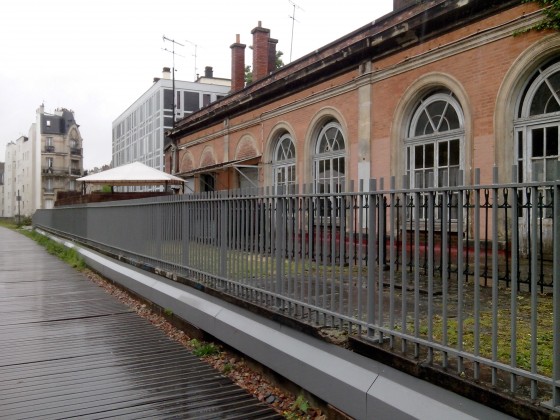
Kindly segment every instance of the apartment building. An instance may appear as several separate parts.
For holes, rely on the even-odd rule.
[[[178,80],[173,80],[170,68],[164,66],[162,77],[154,79],[152,86],[121,114],[112,124],[112,166],[116,167],[137,161],[162,171],[164,167],[163,155],[165,146],[171,141],[165,137],[165,131],[173,128],[175,121],[193,113],[215,101],[223,97],[229,92],[231,83],[229,79],[217,78],[213,76],[213,68],[208,66],[205,70],[205,74],[193,82]]]
[[[56,109],[53,113],[46,113],[43,104],[37,109],[35,122],[31,125],[28,136],[22,136],[6,145],[4,173],[3,204],[2,211],[4,217],[31,216],[38,208],[52,208],[56,199],[56,194],[61,191],[75,191],[78,187],[76,180],[83,174],[83,154],[82,144],[83,140],[80,134],[79,127],[75,120],[73,111],[65,108]]]

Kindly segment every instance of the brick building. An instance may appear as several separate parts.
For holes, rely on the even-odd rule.
[[[315,191],[340,191],[367,179],[395,177],[397,185],[402,185],[404,175],[409,174],[411,186],[424,184],[431,173],[438,185],[454,185],[460,173],[464,184],[474,183],[474,168],[481,168],[481,183],[492,181],[492,166],[500,167],[500,181],[511,181],[513,164],[519,166],[520,180],[546,179],[558,157],[560,54],[560,35],[548,32],[524,31],[544,17],[535,3],[522,4],[518,1],[395,1],[393,12],[275,71],[269,58],[275,50],[276,40],[270,38],[270,31],[258,25],[253,31],[253,83],[245,87],[243,77],[245,44],[238,37],[232,47],[232,90],[228,96],[181,120],[169,134],[178,146],[178,166],[172,172],[192,181],[197,191],[229,189],[248,186],[313,185]],[[169,172],[172,152],[167,150],[166,167]]]

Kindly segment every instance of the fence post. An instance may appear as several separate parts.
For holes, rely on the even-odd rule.
[[[478,357],[480,354],[480,257],[479,259],[480,253],[480,170],[478,167],[475,171],[474,210],[474,256],[475,256],[473,281],[474,293],[474,355]],[[480,380],[480,365],[478,361],[474,361],[474,380]]]
[[[428,257],[428,340],[433,341],[433,297],[434,293],[433,289],[434,277],[434,239],[435,197],[435,193],[433,189],[435,185],[434,174],[430,173],[428,176],[428,187],[431,189],[427,192],[428,196],[427,209],[428,238],[428,247],[427,251]],[[433,363],[433,350],[431,347],[428,351],[428,363]],[[442,227],[442,240],[443,238],[443,225]],[[444,249],[442,245],[442,253]]]
[[[368,216],[370,229],[367,240],[367,274],[368,278],[367,283],[367,317],[368,325],[367,336],[371,338],[371,326],[375,321],[374,317],[375,311],[375,274],[376,270],[375,266],[376,258],[376,232],[377,228],[376,217],[376,207],[375,202],[377,187],[377,183],[375,179],[370,179],[369,184],[369,199]],[[377,264],[383,264],[380,259]],[[380,289],[378,293],[382,293]]]
[[[277,295],[282,295],[283,291],[284,275],[284,264],[286,255],[285,246],[286,223],[285,216],[285,191],[284,187],[278,187],[278,193],[276,197],[276,210],[275,214],[276,222],[275,231],[276,229],[275,252],[276,265],[275,286],[275,291]],[[275,300],[275,306],[280,308],[281,302],[278,296]]]
[[[409,187],[409,178],[405,174],[403,177],[402,207],[401,226],[400,225],[402,241],[401,252],[401,291],[402,295],[401,302],[401,329],[404,335],[408,334],[407,321],[407,305],[408,275],[407,271],[408,259],[408,252],[407,248],[408,244],[407,237],[407,225],[408,195],[406,191]],[[406,353],[407,351],[407,342],[406,338],[403,338],[401,352]]]
[[[219,273],[222,278],[226,278],[227,274],[227,239],[228,225],[227,223],[228,207],[229,202],[226,195],[228,193],[226,192],[221,193],[222,199],[219,201],[220,205],[220,266]]]
[[[512,220],[512,238],[511,279],[510,313],[511,313],[510,321],[511,327],[510,337],[511,345],[510,355],[511,353],[510,363],[512,367],[517,367],[517,309],[518,267],[519,232],[518,227],[519,208],[518,205],[518,190],[515,186],[513,189]],[[513,373],[510,374],[510,391],[515,394],[517,387],[517,376]],[[517,175],[517,164],[512,167],[512,181],[514,184],[518,182]]]
[[[181,203],[181,214],[182,230],[181,234],[182,254],[182,264],[183,268],[188,268],[189,264],[190,240],[190,226],[189,219],[190,215],[189,206],[189,202],[183,200],[179,203]]]
[[[560,333],[559,329],[560,311],[560,222],[559,218],[560,204],[560,162],[556,163],[556,183],[554,187],[553,198],[553,356],[553,391],[552,406],[556,407],[560,406]]]
[[[495,363],[498,359],[498,284],[499,280],[498,267],[498,200],[499,200],[497,184],[498,184],[498,168],[494,165],[493,170],[492,206],[492,313],[493,317],[492,322],[492,359]],[[494,366],[492,369],[492,385],[496,386],[498,378],[497,377],[497,370]]]
[[[383,192],[385,189],[384,178],[381,178],[379,187],[377,203],[378,205],[377,212],[377,216],[379,220],[377,249],[374,249],[374,253],[377,254],[378,262],[378,272],[377,281],[378,285],[377,292],[377,313],[377,325],[384,326],[384,283],[384,273],[387,267],[386,262],[385,247],[386,249],[386,212],[387,212],[385,195]],[[382,331],[379,334],[379,342],[382,343],[384,339]]]

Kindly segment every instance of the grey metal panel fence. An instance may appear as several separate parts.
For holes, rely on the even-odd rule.
[[[392,351],[452,370],[462,377],[480,381],[560,409],[560,285],[559,181],[481,185],[416,189],[396,188],[394,178],[386,190],[382,179],[335,194],[315,194],[311,185],[273,193],[270,188],[219,192],[104,203],[36,211],[34,225],[137,261],[152,267],[186,277],[258,305],[263,305],[338,334],[356,334]]]

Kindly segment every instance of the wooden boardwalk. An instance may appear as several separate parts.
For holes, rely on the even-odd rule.
[[[122,419],[158,418],[221,419],[270,419],[281,418],[277,413],[243,390],[136,314],[31,240],[13,231],[0,227],[0,419],[56,419],[76,417],[83,419],[117,418]]]

